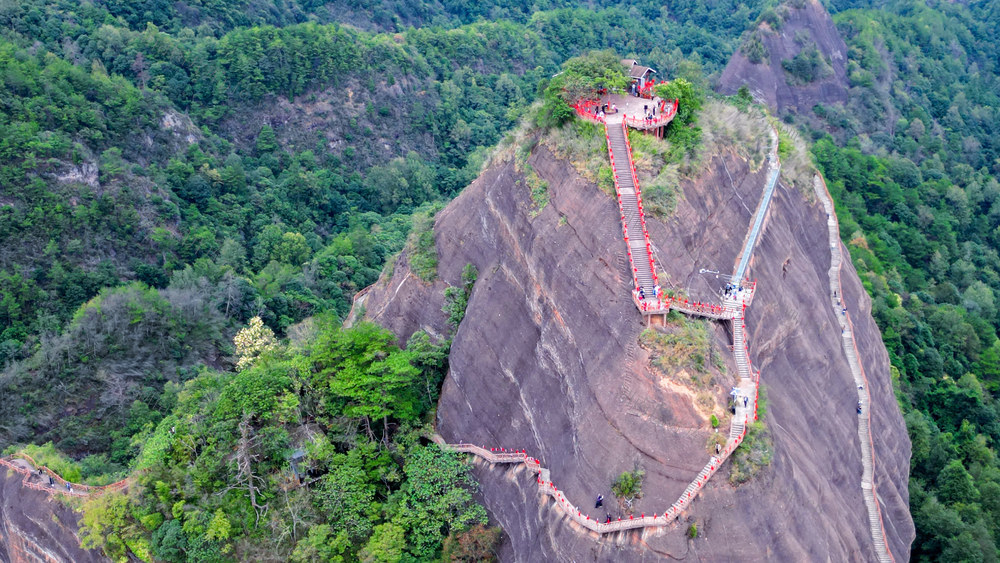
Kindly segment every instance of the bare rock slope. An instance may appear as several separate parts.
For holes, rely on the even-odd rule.
[[[49,498],[46,493],[21,486],[23,476],[0,466],[0,563],[33,563],[37,562],[54,563],[84,563],[109,561],[99,550],[85,550],[81,548],[76,533],[78,526],[78,515],[70,508]]]
[[[762,62],[755,64],[740,49],[734,53],[719,79],[718,90],[726,94],[734,94],[744,83],[758,100],[782,113],[786,108],[808,114],[817,103],[827,104],[847,101],[847,80],[846,75],[847,49],[828,12],[818,0],[803,0],[799,2],[789,2],[779,7],[780,27],[763,23],[753,32],[763,45],[765,54]],[[824,60],[825,74],[809,83],[800,83],[782,67],[782,62],[791,59],[813,44]]]
[[[440,334],[446,331],[441,305],[445,284],[460,284],[460,271],[469,262],[481,272],[452,348],[451,367],[439,405],[438,430],[446,440],[525,449],[551,470],[551,478],[573,504],[587,508],[599,492],[609,499],[612,478],[639,465],[647,474],[636,513],[663,513],[707,460],[706,443],[711,430],[687,396],[659,380],[637,340],[644,324],[629,298],[630,282],[616,203],[541,144],[528,161],[548,187],[549,202],[539,213],[533,206],[529,188],[511,161],[496,162],[438,216],[435,227],[440,280],[426,285],[408,271],[406,255],[365,297],[368,317],[392,329],[402,340],[421,327]],[[857,392],[841,346],[841,334],[827,296],[830,253],[823,207],[798,192],[778,186],[750,271],[759,288],[746,320],[752,361],[761,369],[770,404],[766,420],[774,441],[773,462],[760,476],[738,488],[728,484],[728,466],[715,476],[681,521],[669,528],[597,537],[573,527],[550,502],[539,497],[534,477],[519,469],[478,467],[483,499],[493,519],[507,531],[503,560],[657,560],[666,556],[702,560],[862,561],[875,559],[861,488],[861,457],[855,410]],[[667,222],[648,221],[666,275],[662,283],[705,298],[722,283],[699,269],[732,272],[764,182],[765,171],[753,171],[733,154],[716,155],[698,181],[682,183],[678,209]],[[871,387],[877,467],[876,480],[892,551],[898,561],[907,560],[914,530],[908,510],[907,486],[910,444],[892,393],[887,358],[858,277],[848,264],[844,273],[845,293]],[[731,341],[720,323],[713,336],[721,347]],[[691,541],[684,535],[690,522],[698,522],[698,537]]]

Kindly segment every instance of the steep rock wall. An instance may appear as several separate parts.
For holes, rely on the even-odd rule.
[[[78,526],[78,515],[70,508],[49,498],[47,494],[21,486],[22,476],[0,466],[0,562],[5,563],[84,563],[109,561],[99,550],[85,550],[81,548],[76,533]]]
[[[599,492],[609,499],[612,478],[637,464],[647,472],[637,512],[660,513],[676,499],[707,458],[705,446],[710,430],[686,397],[659,383],[637,341],[643,322],[629,299],[630,280],[615,202],[541,145],[528,160],[548,186],[550,204],[533,214],[529,188],[510,162],[495,163],[439,215],[435,226],[441,281],[424,285],[408,272],[404,255],[392,274],[367,294],[368,317],[392,329],[403,339],[419,327],[443,334],[442,293],[446,283],[459,284],[461,267],[472,262],[481,271],[462,324],[454,338],[450,371],[438,408],[438,430],[447,440],[526,449],[551,469],[552,479],[575,505],[586,507]],[[713,479],[686,515],[700,526],[697,540],[686,539],[687,520],[667,529],[596,537],[574,528],[537,494],[534,478],[519,469],[478,468],[485,506],[510,537],[501,553],[504,560],[637,560],[692,556],[709,560],[869,560],[874,558],[860,486],[861,464],[854,409],[857,393],[840,344],[840,331],[825,295],[830,257],[823,209],[797,192],[778,187],[749,275],[759,279],[758,293],[746,321],[753,363],[760,368],[770,401],[767,422],[774,438],[774,461],[756,480],[735,489],[727,482],[728,466]],[[764,171],[751,172],[741,159],[719,154],[697,182],[684,182],[677,210],[667,222],[649,221],[651,235],[667,274],[661,283],[705,299],[723,283],[698,269],[732,272],[764,182]],[[856,331],[872,387],[879,491],[895,557],[907,560],[914,529],[907,510],[908,438],[890,389],[887,358],[855,273],[844,271],[846,297],[854,319],[867,319]],[[720,347],[730,343],[725,327],[716,324],[715,338]]]
[[[787,109],[793,109],[803,113],[810,113],[813,106],[819,103],[834,103],[847,101],[847,83],[846,74],[847,48],[829,14],[818,0],[804,0],[801,7],[794,7],[795,2],[784,4],[779,12],[785,15],[780,29],[774,30],[764,23],[758,31],[766,51],[765,61],[755,65],[738,49],[730,59],[719,80],[718,90],[725,94],[734,94],[744,83],[758,99],[781,112]],[[782,66],[782,61],[796,56],[804,46],[797,38],[804,39],[815,44],[819,52],[829,63],[833,73],[807,84],[794,84]]]

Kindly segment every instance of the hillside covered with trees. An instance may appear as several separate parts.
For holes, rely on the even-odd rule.
[[[491,149],[524,117],[566,59],[593,49],[612,49],[704,91],[756,21],[780,26],[781,6],[763,2],[565,2],[462,2],[197,0],[186,2],[28,0],[0,5],[0,417],[0,447],[31,441],[94,484],[136,474],[139,486],[129,497],[108,495],[87,508],[82,538],[117,559],[131,553],[167,561],[289,558],[305,561],[435,559],[445,553],[487,558],[496,535],[470,497],[475,485],[458,459],[428,446],[425,438],[447,362],[448,344],[420,335],[401,347],[375,326],[338,329],[356,292],[376,280],[384,265],[406,245],[427,245],[432,214],[477,176]],[[831,0],[828,6],[848,47],[849,102],[784,117],[811,135],[814,156],[837,202],[843,237],[870,293],[892,364],[913,444],[911,504],[918,532],[915,559],[996,561],[1000,521],[1000,466],[994,445],[1000,437],[1000,303],[1000,183],[1000,12],[994,3]],[[309,493],[282,481],[294,450],[303,449]],[[258,350],[248,356],[233,338],[252,326]]]

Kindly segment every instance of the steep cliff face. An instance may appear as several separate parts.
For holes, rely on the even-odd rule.
[[[707,461],[706,442],[712,432],[687,395],[660,381],[637,341],[644,324],[629,298],[630,280],[615,201],[540,144],[527,160],[541,179],[548,182],[549,203],[539,212],[533,208],[529,188],[511,161],[497,161],[438,216],[435,227],[441,281],[426,285],[408,272],[406,256],[366,296],[367,315],[405,339],[418,328],[445,333],[442,292],[447,283],[458,285],[464,264],[476,264],[480,274],[452,348],[451,367],[439,405],[438,430],[446,440],[525,449],[551,470],[551,478],[572,503],[587,508],[598,493],[611,500],[609,485],[618,474],[638,466],[647,472],[637,513],[663,513]],[[737,488],[728,484],[728,466],[712,479],[682,520],[670,528],[598,537],[574,528],[549,501],[540,499],[534,477],[521,470],[479,467],[483,502],[509,536],[501,555],[506,560],[652,560],[667,556],[714,560],[872,560],[874,555],[861,488],[861,458],[855,409],[857,392],[840,343],[841,333],[827,296],[830,253],[823,207],[797,191],[778,186],[750,271],[759,288],[746,320],[752,362],[761,369],[770,404],[766,421],[774,439],[774,461],[759,477]],[[705,300],[725,282],[698,270],[733,271],[765,179],[765,171],[750,171],[746,163],[729,152],[715,156],[697,180],[682,183],[677,211],[665,223],[649,219],[649,229],[666,274],[660,283]],[[892,551],[898,560],[907,560],[914,533],[906,502],[910,444],[891,390],[887,357],[856,274],[847,266],[844,276],[846,302],[857,323],[856,335],[871,385],[877,464],[877,485]],[[713,336],[720,350],[731,344],[726,326],[716,323]],[[698,523],[698,538],[691,541],[684,535],[691,520]]]
[[[847,82],[846,73],[847,49],[829,14],[818,0],[805,0],[783,4],[777,12],[780,22],[768,23],[764,22],[750,35],[763,47],[761,61],[755,64],[741,48],[734,53],[719,79],[718,91],[733,95],[744,83],[758,99],[781,112],[790,108],[807,114],[816,103],[844,102],[847,98]],[[816,60],[815,80],[802,82],[783,67],[783,61],[790,61],[814,46],[823,61]]]
[[[99,550],[85,550],[81,548],[76,533],[78,526],[78,515],[66,506],[50,499],[45,493],[21,486],[22,476],[0,466],[0,562],[21,563],[43,562],[48,563],[84,563],[108,561]]]

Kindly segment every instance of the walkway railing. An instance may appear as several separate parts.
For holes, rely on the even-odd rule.
[[[626,115],[623,120],[626,125],[635,129],[644,130],[653,129],[664,126],[671,122],[676,115],[677,110],[679,106],[679,100],[675,99],[672,103],[666,105],[664,110],[657,116],[650,118],[643,116],[630,116]]]
[[[641,191],[637,176],[637,172],[632,153],[631,145],[628,135],[628,129],[623,120],[622,126],[622,130],[625,141],[627,161],[630,173],[633,181],[644,243],[655,289],[658,288],[658,280],[652,248],[646,225]],[[659,291],[656,291],[656,298],[660,299]]]
[[[492,464],[524,464],[527,470],[537,475],[536,481],[540,493],[551,497],[569,519],[594,532],[601,534],[640,528],[665,526],[682,514],[714,474],[743,441],[747,431],[748,419],[744,418],[740,423],[734,422],[733,426],[741,430],[728,439],[725,447],[715,456],[711,456],[706,464],[673,504],[661,513],[657,512],[650,516],[642,513],[637,517],[630,515],[626,518],[619,518],[610,521],[597,517],[592,517],[579,507],[568,500],[549,477],[549,470],[541,466],[540,461],[527,455],[525,450],[507,450],[503,448],[489,448],[466,443],[446,444],[440,436],[434,436],[433,440],[446,449],[475,455]]]
[[[128,487],[129,483],[128,479],[102,486],[93,486],[67,481],[46,466],[39,465],[32,457],[18,451],[7,458],[0,458],[0,464],[23,475],[22,485],[33,490],[37,490],[51,494],[56,493],[79,497],[83,497],[115,490],[122,490]],[[44,474],[53,480],[53,485],[32,482],[30,478]],[[28,469],[17,463],[16,459],[24,460],[33,469]]]
[[[607,131],[607,124],[605,128],[606,141],[613,172],[613,179],[621,220],[623,235],[627,250],[634,289],[640,286],[633,256],[631,249],[627,222],[626,219],[626,210],[622,198],[621,188],[615,160],[615,156],[610,137]],[[648,237],[646,242],[648,246]]]
[[[840,230],[832,199],[822,176],[818,175],[814,179],[814,188],[825,209],[828,219],[828,235],[831,254],[831,265],[828,273],[831,303],[842,330],[842,345],[855,383],[858,387],[859,404],[863,410],[858,419],[858,433],[861,446],[862,470],[861,488],[869,519],[870,531],[876,555],[881,563],[891,563],[896,561],[890,549],[878,498],[875,477],[875,450],[871,427],[871,395],[870,388],[854,335],[854,327],[843,301],[844,295],[841,280],[841,267],[843,258],[839,236]]]

